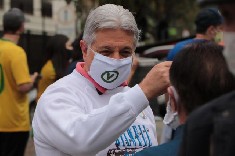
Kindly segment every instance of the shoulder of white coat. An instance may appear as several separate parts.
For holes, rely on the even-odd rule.
[[[89,84],[86,80],[78,75],[74,75],[74,73],[72,73],[58,80],[46,88],[46,89],[42,95],[39,100],[39,104],[40,102],[43,98],[45,102],[45,99],[54,99],[55,96],[58,99],[62,98],[62,96],[66,96],[67,98],[82,94],[84,90]]]
[[[79,90],[82,90],[88,86],[93,86],[91,82],[84,77],[79,73],[75,71],[72,72],[72,73],[62,78],[55,83],[55,85],[59,86],[63,86],[67,88]]]
[[[144,112],[151,120],[152,121],[155,123],[155,117],[152,110],[150,106],[148,106],[144,111]]]

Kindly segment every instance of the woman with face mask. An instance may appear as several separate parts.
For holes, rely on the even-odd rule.
[[[73,48],[72,47],[68,37],[64,35],[60,34],[51,37],[48,43],[46,48],[44,61],[40,74],[41,78],[38,83],[38,88],[37,99],[38,99],[48,86],[55,82],[57,80],[61,78],[66,75],[66,70],[69,63],[69,61],[71,57]]]
[[[184,126],[188,116],[195,110],[203,105],[207,102],[217,97],[229,92],[233,90],[235,85],[233,76],[229,71],[222,53],[222,47],[216,44],[211,42],[205,43],[195,43],[187,45],[179,54],[175,57],[170,70],[170,80],[172,86],[168,87],[169,101],[167,105],[167,112],[164,118],[163,122],[172,128],[176,130],[173,136],[173,140],[167,143],[154,147],[144,150],[136,154],[138,156],[150,156],[154,155],[165,156],[177,156],[182,138]]]

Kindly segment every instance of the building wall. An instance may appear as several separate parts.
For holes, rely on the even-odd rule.
[[[33,1],[32,12],[33,13],[28,13],[23,9],[20,7],[25,7],[21,5],[19,5],[20,10],[21,9],[22,9],[25,14],[26,21],[25,26],[25,30],[26,32],[29,31],[34,34],[43,34],[43,32],[45,32],[50,35],[52,35],[56,33],[56,23],[53,19],[52,17],[48,17],[42,16],[42,12],[41,1],[43,0],[31,0],[29,1]],[[2,17],[4,13],[5,12],[11,8],[12,1],[10,0],[3,0],[3,8],[0,8],[0,16]],[[0,24],[0,30],[3,30],[2,21],[1,19]],[[51,1],[47,1],[51,3],[53,2]],[[52,0],[55,1],[60,1],[58,0]],[[28,0],[24,0],[26,1]]]

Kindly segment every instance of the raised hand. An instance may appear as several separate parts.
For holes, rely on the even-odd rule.
[[[166,92],[167,91],[167,87],[170,85],[169,74],[169,70],[171,66],[172,62],[170,61],[164,61],[166,62],[162,62],[154,66],[149,72],[139,85],[148,99],[149,100]]]

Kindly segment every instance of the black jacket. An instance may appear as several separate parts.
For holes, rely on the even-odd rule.
[[[212,101],[196,110],[190,114],[185,125],[184,133],[179,155],[182,156],[235,156],[235,91],[224,95]]]

